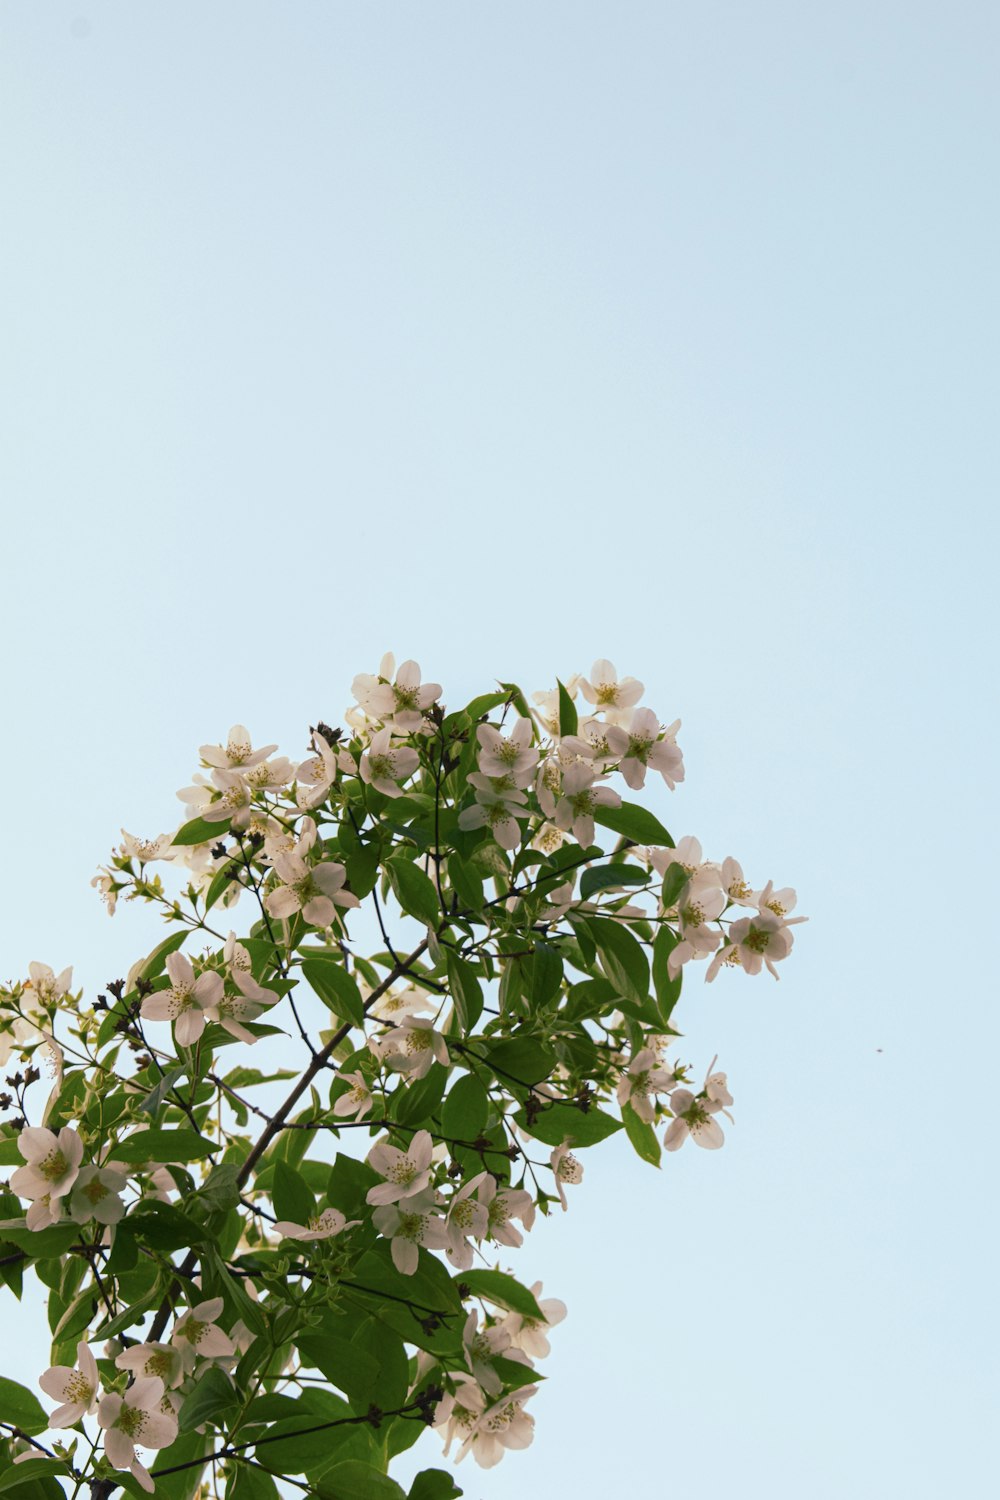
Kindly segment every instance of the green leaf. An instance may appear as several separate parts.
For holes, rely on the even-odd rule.
[[[277,1476],[302,1473],[327,1461],[342,1435],[351,1431],[349,1427],[321,1426],[324,1422],[329,1424],[354,1416],[351,1406],[325,1390],[322,1412],[318,1411],[314,1403],[301,1401],[302,1414],[277,1421],[267,1431],[268,1442],[259,1445],[255,1453],[255,1460]]]
[[[688,870],[678,862],[674,862],[668,869],[662,883],[661,898],[664,909],[669,909],[675,905],[688,883],[690,878]]]
[[[329,1008],[343,1020],[356,1027],[362,1027],[364,1022],[364,1007],[360,991],[356,982],[343,966],[342,962],[316,959],[309,959],[302,962],[301,968],[303,975],[311,987]]]
[[[360,1410],[366,1410],[372,1399],[369,1393],[374,1389],[379,1377],[378,1362],[341,1334],[331,1331],[338,1321],[337,1316],[325,1310],[323,1320],[313,1331],[299,1336],[297,1346],[303,1357],[304,1363],[317,1369]]]
[[[69,1341],[75,1338],[87,1328],[93,1318],[98,1302],[98,1294],[95,1288],[87,1287],[76,1294],[60,1317],[53,1331],[53,1342]]]
[[[188,936],[188,930],[186,928],[171,934],[152,950],[139,971],[138,977],[149,980],[159,977],[165,970],[167,957],[181,947]]]
[[[281,1500],[280,1493],[273,1478],[262,1470],[244,1462],[233,1469],[226,1490],[226,1500]]]
[[[647,1001],[649,988],[649,964],[641,945],[629,930],[620,923],[608,918],[589,918],[586,925],[596,944],[601,967],[622,996],[641,1006]]]
[[[457,1080],[445,1098],[442,1113],[442,1126],[444,1134],[452,1139],[471,1141],[476,1139],[486,1124],[489,1110],[489,1099],[484,1086],[478,1077],[472,1074],[465,1074]]]
[[[576,708],[567,690],[561,681],[557,679],[559,707],[559,724],[561,737],[574,736],[578,734],[578,716]]]
[[[16,1136],[0,1140],[0,1166],[23,1166],[25,1160],[18,1148]]]
[[[589,900],[600,891],[620,886],[645,886],[649,880],[648,872],[634,865],[628,864],[611,863],[589,867],[583,871],[580,881],[580,895],[585,900]]]
[[[653,947],[652,977],[660,1013],[665,1023],[669,1024],[672,1013],[680,996],[682,985],[682,971],[674,978],[670,977],[668,967],[669,956],[678,941],[678,936],[669,928],[663,925],[657,933]]]
[[[586,1147],[596,1144],[623,1128],[621,1122],[592,1105],[585,1113],[570,1104],[556,1104],[541,1110],[529,1124],[526,1112],[521,1110],[514,1115],[515,1122],[536,1139],[551,1146],[559,1146],[566,1140],[570,1146]]]
[[[67,1250],[80,1239],[80,1228],[76,1225],[54,1225],[39,1231],[29,1231],[23,1219],[0,1222],[0,1237],[25,1251],[34,1259],[40,1261],[64,1255]]]
[[[28,1436],[34,1436],[43,1432],[49,1427],[48,1417],[37,1398],[32,1392],[13,1380],[0,1376],[0,1410],[3,1420],[18,1427]]]
[[[450,991],[463,1034],[467,1036],[472,1032],[482,1013],[484,1001],[482,989],[474,966],[460,957],[450,949],[446,949],[446,964]]]
[[[315,1198],[301,1174],[280,1159],[275,1163],[271,1194],[277,1219],[305,1225],[316,1212]]]
[[[64,1492],[55,1481],[57,1476],[66,1475],[68,1466],[62,1460],[51,1460],[41,1456],[37,1458],[29,1458],[4,1470],[0,1477],[0,1492],[20,1491],[15,1500],[42,1500],[50,1495],[63,1497]],[[22,1423],[15,1423],[11,1417],[11,1424],[20,1426],[23,1431],[28,1432]],[[0,1407],[0,1411],[6,1417],[4,1408]]]
[[[368,1213],[366,1199],[367,1191],[383,1179],[366,1163],[339,1152],[330,1171],[326,1195],[329,1203],[350,1218],[365,1218]]]
[[[213,1167],[196,1194],[209,1208],[221,1211],[225,1211],[235,1207],[239,1201],[239,1166],[234,1162],[224,1161]]]
[[[529,1087],[549,1077],[555,1065],[555,1056],[547,1046],[531,1038],[516,1037],[499,1041],[486,1049],[486,1060],[503,1083],[514,1082]]]
[[[200,1490],[203,1466],[196,1462],[212,1451],[213,1441],[210,1435],[203,1435],[192,1432],[181,1434],[170,1446],[159,1451],[155,1463],[149,1466],[155,1482],[155,1500],[193,1500]],[[176,1472],[163,1474],[158,1471],[171,1469],[180,1464],[191,1465]],[[126,1474],[118,1470],[118,1483],[125,1483]]]
[[[472,721],[476,721],[508,701],[508,691],[504,690],[480,695],[469,702],[464,711]]]
[[[433,883],[426,873],[409,860],[402,857],[393,857],[386,862],[385,868],[394,893],[402,909],[426,925],[436,927],[441,917],[437,892]]]
[[[477,1269],[458,1273],[457,1280],[465,1283],[473,1294],[491,1302],[495,1305],[529,1318],[544,1323],[545,1319],[533,1294],[512,1276],[498,1271]]]
[[[378,878],[379,862],[379,850],[377,846],[369,845],[356,852],[347,856],[345,862],[350,890],[361,900],[368,896],[374,888]]]
[[[435,1061],[423,1078],[397,1088],[392,1097],[392,1117],[402,1125],[415,1126],[426,1120],[437,1110],[442,1098],[449,1070]]]
[[[531,711],[523,692],[515,683],[501,683],[500,685],[505,691],[506,696],[515,708],[520,716],[531,721]]]
[[[483,880],[470,862],[463,860],[455,853],[449,853],[447,870],[448,878],[463,907],[470,912],[477,912],[482,908],[485,898]]]
[[[466,1493],[456,1486],[450,1473],[439,1469],[426,1469],[416,1476],[409,1491],[408,1500],[458,1500]]]
[[[626,1103],[621,1111],[626,1132],[637,1154],[644,1160],[655,1166],[660,1165],[661,1151],[659,1140],[652,1125],[642,1120],[630,1104]]]
[[[535,944],[531,957],[525,960],[525,972],[528,978],[530,1006],[536,1011],[547,1004],[559,992],[563,975],[563,958],[554,946],[538,940]]]
[[[205,1422],[215,1420],[218,1416],[239,1406],[239,1397],[230,1380],[219,1367],[210,1365],[199,1376],[193,1390],[183,1403],[178,1416],[179,1431],[188,1432]]]
[[[169,1092],[186,1072],[184,1065],[171,1068],[164,1072],[155,1086],[140,1103],[140,1110],[144,1113],[155,1115]]]
[[[594,818],[597,823],[636,843],[657,846],[674,847],[674,842],[668,831],[648,809],[635,804],[624,802],[617,808],[599,806],[594,809]]]
[[[183,825],[173,839],[173,846],[188,846],[221,840],[229,830],[229,820],[209,822],[199,816]]]
[[[409,1365],[402,1335],[377,1317],[370,1317],[363,1322],[352,1336],[351,1342],[357,1352],[367,1357],[376,1368],[376,1378],[369,1387],[363,1409],[373,1403],[383,1410],[390,1410],[406,1404],[409,1382]]]
[[[396,1482],[370,1465],[356,1459],[348,1459],[325,1471],[313,1487],[320,1500],[406,1500],[406,1494]]]
[[[112,1161],[131,1163],[150,1161],[167,1164],[181,1163],[201,1160],[217,1149],[216,1143],[187,1128],[147,1128],[134,1133],[118,1143],[110,1153]]]

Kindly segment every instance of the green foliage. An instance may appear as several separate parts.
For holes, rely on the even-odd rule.
[[[2,1419],[16,1426],[31,1437],[47,1430],[48,1418],[37,1397],[23,1386],[8,1378],[0,1376],[0,1410],[3,1414]]]
[[[513,1277],[505,1273],[492,1270],[470,1270],[462,1273],[461,1280],[472,1293],[487,1300],[496,1306],[544,1323],[544,1317],[532,1293]]]
[[[0,992],[0,1032],[19,1112],[42,1137],[0,1124],[0,1166],[20,1191],[0,1191],[0,1286],[19,1296],[26,1268],[44,1291],[53,1365],[74,1365],[80,1343],[160,1344],[177,1408],[162,1407],[165,1447],[154,1455],[155,1500],[195,1500],[209,1464],[231,1500],[279,1500],[288,1478],[319,1500],[452,1500],[463,1493],[444,1469],[424,1469],[405,1493],[387,1471],[393,1458],[419,1440],[441,1394],[470,1366],[465,1340],[473,1311],[481,1333],[511,1316],[544,1323],[536,1298],[512,1273],[505,1214],[525,1227],[580,1175],[559,1147],[584,1150],[622,1132],[643,1161],[660,1164],[659,1129],[616,1100],[623,1069],[672,1022],[682,983],[668,972],[687,871],[675,862],[660,882],[646,849],[673,847],[670,833],[644,806],[596,807],[595,822],[614,836],[587,848],[547,826],[565,765],[547,728],[554,710],[561,738],[579,734],[577,704],[562,680],[536,715],[521,688],[506,682],[448,714],[408,668],[385,664],[385,676],[358,678],[360,709],[345,728],[323,727],[322,777],[290,784],[246,747],[228,775],[238,827],[194,817],[174,835],[174,848],[194,851],[185,872],[118,849],[98,881],[107,897],[156,906],[167,923],[166,937],[94,1000],[43,966]],[[14,1467],[0,1440],[0,1490],[19,1500],[58,1500],[118,1487],[143,1500],[146,1490],[130,1469],[112,1471],[73,1436],[65,1462],[33,1457]],[[30,1436],[45,1433],[49,1415],[27,1386],[0,1375],[0,1421]],[[483,1402],[509,1414],[542,1372],[499,1352]],[[516,715],[532,723],[531,751],[508,745],[499,768],[484,758],[477,731],[487,721],[508,738]],[[99,1360],[100,1396],[132,1388],[111,1347]],[[50,1035],[63,1047],[58,1083],[38,1086]],[[372,778],[377,716],[391,732],[387,760]],[[526,816],[512,821],[490,804],[491,789]],[[660,1085],[696,1084],[680,1062]],[[400,796],[371,785],[391,772]],[[186,1349],[183,1369],[169,1368],[178,1343]]]
[[[437,893],[433,883],[426,873],[404,856],[389,859],[385,867],[393,892],[403,911],[432,927],[439,921],[441,913]]]
[[[353,1026],[361,1028],[364,1021],[364,1007],[360,991],[356,982],[336,959],[307,959],[301,963],[302,974],[310,986],[336,1015]]]

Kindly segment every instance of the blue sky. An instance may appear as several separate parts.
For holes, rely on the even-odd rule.
[[[992,1099],[997,991],[987,926],[994,860],[996,503],[997,9],[985,4],[484,4],[8,3],[0,5],[3,578],[5,815],[0,972],[12,978],[40,958],[96,989],[157,939],[158,927],[132,909],[108,921],[87,882],[121,827],[152,835],[172,825],[199,746],[238,721],[295,755],[311,722],[343,712],[352,676],[389,650],[416,657],[456,705],[500,677],[534,689],[606,656],[647,683],[646,701],[667,721],[680,715],[688,781],[655,805],[675,834],[697,833],[712,856],[739,855],[754,882],[793,883],[809,916],[780,984],[733,975],[686,986],[680,1022],[696,1069],[719,1052],[737,1102],[723,1152],[682,1151],[654,1174],[615,1140],[592,1152],[570,1212],[532,1234],[516,1265],[569,1303],[538,1401],[535,1447],[486,1475],[462,1466],[473,1500],[570,1485],[587,1500],[651,1482],[779,1500],[935,1496],[984,1483],[996,1391]],[[33,1312],[4,1323],[31,1348]]]

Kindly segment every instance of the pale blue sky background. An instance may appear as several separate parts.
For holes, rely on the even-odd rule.
[[[753,880],[796,884],[809,915],[781,984],[731,975],[687,987],[680,1020],[696,1068],[719,1050],[737,1101],[723,1152],[682,1151],[656,1175],[615,1140],[591,1154],[571,1211],[531,1236],[517,1267],[571,1304],[538,1398],[535,1448],[487,1474],[462,1466],[471,1500],[571,1489],[585,1500],[649,1486],[771,1500],[927,1500],[996,1481],[985,1430],[996,1409],[994,1057],[995,673],[989,638],[996,588],[998,11],[988,3],[327,3],[6,3],[0,6],[0,193],[5,809],[0,972],[11,978],[40,958],[98,987],[154,941],[158,929],[132,910],[109,923],[87,881],[122,825],[150,835],[172,825],[199,746],[238,719],[295,754],[308,722],[342,712],[353,672],[412,653],[456,705],[500,675],[534,688],[606,655],[647,683],[646,701],[668,720],[680,714],[689,780],[656,803],[673,830],[742,857]],[[47,1354],[24,1313],[3,1323],[41,1369]]]

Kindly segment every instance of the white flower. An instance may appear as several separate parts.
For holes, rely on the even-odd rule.
[[[158,1377],[168,1389],[179,1386],[187,1375],[181,1352],[173,1346],[159,1342],[148,1342],[131,1346],[116,1355],[115,1362],[117,1368],[127,1370],[135,1380],[141,1377]]]
[[[756,905],[760,893],[754,893],[746,881],[740,863],[732,857],[727,857],[722,863],[720,875],[721,884],[731,902],[746,905]]]
[[[243,725],[235,725],[230,729],[227,743],[225,747],[218,745],[204,745],[200,747],[200,756],[205,763],[215,768],[230,769],[239,767],[245,769],[258,765],[278,748],[276,744],[269,745],[254,751],[248,730]]]
[[[52,968],[47,965],[33,961],[29,963],[29,978],[25,983],[24,989],[32,991],[42,1006],[49,1007],[57,1002],[68,992],[72,979],[72,966],[63,970],[57,977]]]
[[[392,731],[387,726],[375,734],[360,760],[359,773],[362,780],[389,798],[397,798],[403,794],[397,782],[408,779],[419,766],[419,753],[411,747],[392,747],[391,740]]]
[[[120,848],[120,856],[127,859],[135,858],[141,863],[147,863],[159,860],[171,860],[174,856],[172,834],[165,833],[152,840],[140,839],[130,834],[122,827],[123,842]]]
[[[498,1189],[495,1179],[490,1175],[480,1185],[479,1193],[480,1201],[486,1203],[489,1217],[489,1235],[491,1239],[511,1247],[517,1247],[523,1244],[523,1235],[516,1229],[511,1221],[518,1217],[521,1221],[529,1232],[535,1219],[535,1204],[530,1194],[522,1189]]]
[[[234,1346],[228,1335],[216,1325],[215,1321],[223,1311],[224,1301],[220,1296],[201,1302],[185,1312],[175,1325],[171,1337],[171,1344],[181,1350],[185,1358],[193,1360],[193,1354],[209,1359],[230,1356],[234,1351]]]
[[[63,1403],[49,1417],[49,1426],[54,1429],[72,1426],[95,1409],[100,1385],[100,1378],[95,1359],[85,1341],[77,1344],[77,1368],[62,1366],[51,1367],[39,1377],[39,1384],[44,1393],[53,1399]]]
[[[255,1044],[258,1038],[244,1026],[242,1022],[255,1020],[264,1012],[265,1008],[278,1002],[280,997],[275,991],[261,987],[251,974],[235,967],[231,972],[231,980],[239,991],[239,995],[223,994],[215,1004],[205,1010],[206,1019],[221,1025],[227,1032],[248,1045]]]
[[[364,1075],[359,1071],[349,1073],[341,1073],[339,1077],[353,1086],[337,1097],[333,1104],[333,1113],[339,1117],[353,1116],[354,1121],[360,1121],[373,1107],[373,1098]]]
[[[494,1358],[507,1352],[511,1345],[511,1337],[502,1324],[486,1325],[479,1329],[477,1312],[474,1308],[468,1315],[463,1331],[463,1340],[468,1368],[486,1393],[496,1397],[503,1388],[503,1383],[493,1364]]]
[[[717,1058],[712,1059],[705,1082],[704,1090],[708,1098],[714,1103],[724,1106],[732,1105],[734,1101],[728,1087],[727,1073],[721,1071],[713,1072],[714,1064]]]
[[[517,820],[531,817],[524,792],[513,788],[495,788],[489,786],[477,788],[475,794],[476,800],[473,805],[464,809],[459,816],[459,826],[464,832],[486,825],[498,844],[508,850],[516,849],[520,844],[522,835]]]
[[[288,917],[301,910],[306,923],[319,927],[328,927],[333,921],[336,907],[355,908],[360,905],[359,898],[343,889],[347,877],[345,867],[335,861],[326,861],[310,867],[299,852],[274,855],[274,870],[282,883],[270,892],[264,900],[269,915],[281,918]]]
[[[775,979],[780,978],[774,966],[787,957],[793,945],[793,934],[788,930],[789,925],[770,910],[764,909],[757,915],[733,921],[729,929],[727,947],[720,956],[721,962],[739,964],[749,975],[758,974],[765,965]],[[714,964],[705,978],[714,978],[720,964]]]
[[[370,1006],[370,1014],[375,1018],[386,1021],[399,1019],[429,1008],[432,1003],[428,994],[410,983],[400,990],[388,990]],[[372,993],[364,986],[361,993],[366,994]]]
[[[436,683],[422,684],[419,665],[410,659],[402,663],[396,673],[394,656],[388,652],[382,659],[378,676],[359,674],[355,678],[351,688],[358,703],[368,717],[406,732],[421,729],[423,725],[423,714],[440,696],[443,687]]]
[[[379,1058],[393,1071],[406,1072],[415,1080],[426,1076],[435,1060],[445,1066],[449,1066],[450,1058],[443,1035],[434,1028],[432,1020],[425,1017],[407,1015],[400,1026],[387,1033],[377,1045]]]
[[[35,1025],[25,1017],[17,1016],[8,1019],[9,1028],[0,1032],[0,1068],[5,1067],[11,1054],[14,1050],[26,1047],[39,1040],[43,1035]]]
[[[446,1254],[449,1261],[459,1269],[469,1269],[473,1262],[473,1252],[468,1237],[480,1240],[488,1233],[489,1217],[487,1207],[475,1197],[488,1174],[483,1172],[473,1177],[456,1192],[450,1201],[445,1218],[447,1234]]]
[[[649,850],[650,865],[664,878],[668,870],[676,864],[680,865],[689,877],[714,875],[716,868],[704,862],[701,843],[696,837],[686,836],[677,843],[675,848],[657,848]]]
[[[312,1217],[304,1225],[291,1221],[276,1221],[273,1228],[285,1238],[304,1241],[312,1241],[329,1238],[338,1235],[348,1228],[357,1226],[361,1221],[347,1221],[342,1213],[334,1208],[327,1208]]]
[[[578,761],[569,767],[563,774],[563,794],[555,808],[555,820],[558,826],[565,831],[571,830],[578,843],[585,848],[593,844],[595,835],[594,810],[597,806],[620,807],[621,799],[617,793],[604,785],[595,785],[596,778],[594,770],[587,763]]]
[[[140,1013],[144,1019],[175,1022],[175,1037],[179,1045],[192,1046],[203,1033],[206,1022],[206,1012],[218,1005],[223,995],[224,985],[221,974],[208,969],[196,977],[190,960],[184,954],[172,953],[166,958],[166,968],[172,987],[154,993],[143,1000]]]
[[[650,1096],[660,1092],[669,1092],[674,1085],[673,1075],[657,1065],[657,1059],[653,1049],[646,1047],[633,1056],[626,1070],[622,1073],[617,1086],[617,1096],[620,1107],[628,1103],[643,1122],[651,1123],[655,1116],[655,1100]]]
[[[577,735],[564,738],[561,743],[561,751],[569,753],[591,763],[597,770],[602,771],[621,760],[629,745],[629,736],[623,728],[589,716],[580,722]]]
[[[390,1240],[391,1255],[397,1270],[404,1275],[413,1275],[419,1265],[419,1246],[435,1249],[444,1249],[447,1242],[446,1224],[434,1211],[434,1194],[429,1191],[414,1198],[408,1198],[400,1203],[388,1203],[374,1209],[372,1220],[379,1233]]]
[[[33,1232],[39,1232],[61,1221],[63,1199],[45,1193],[30,1203],[26,1213],[26,1228]]]
[[[27,1165],[17,1169],[11,1176],[10,1187],[18,1196],[34,1200],[47,1199],[53,1203],[70,1191],[78,1175],[83,1153],[83,1141],[71,1126],[62,1127],[57,1136],[50,1130],[40,1127],[25,1127],[18,1136],[18,1148]]]
[[[368,1160],[370,1166],[387,1180],[370,1188],[365,1199],[369,1205],[383,1205],[415,1197],[425,1191],[429,1184],[432,1165],[433,1142],[428,1131],[422,1130],[416,1133],[405,1152],[384,1141],[378,1142],[369,1153]]]
[[[98,1408],[98,1423],[104,1431],[104,1450],[109,1463],[118,1470],[130,1469],[143,1488],[152,1493],[155,1486],[148,1472],[135,1455],[136,1446],[158,1450],[169,1446],[177,1436],[177,1421],[174,1413],[163,1410],[164,1382],[156,1377],[142,1377],[134,1382],[124,1396],[113,1393],[103,1397]]]
[[[200,815],[208,823],[230,820],[234,829],[244,830],[248,827],[253,810],[251,788],[243,772],[216,770],[212,772],[212,781],[220,794],[200,809]]]
[[[69,1215],[75,1222],[82,1223],[95,1219],[102,1225],[116,1224],[123,1217],[125,1210],[120,1195],[128,1186],[128,1174],[120,1169],[90,1165],[81,1168],[69,1198]]]
[[[505,1450],[521,1450],[531,1445],[534,1433],[534,1419],[523,1408],[523,1403],[538,1391],[536,1386],[526,1386],[514,1391],[486,1410],[476,1421],[469,1435],[463,1443],[456,1457],[458,1463],[469,1451],[482,1468],[491,1468],[501,1460]]]
[[[226,940],[223,951],[223,961],[231,976],[237,971],[249,974],[252,968],[251,955],[245,946],[237,940],[235,932],[230,931]]]
[[[619,768],[630,789],[639,790],[644,786],[647,768],[660,772],[668,787],[673,790],[676,784],[684,779],[683,755],[674,739],[680,724],[679,719],[662,731],[653,711],[646,709],[636,709],[632,714],[628,727],[628,746]]]
[[[531,841],[531,847],[545,854],[551,854],[557,851],[565,841],[565,833],[553,823],[547,821],[538,828]]]
[[[577,1185],[583,1180],[584,1168],[575,1156],[568,1150],[568,1142],[564,1140],[550,1155],[550,1166],[553,1172],[558,1193],[563,1210],[569,1209],[565,1193],[564,1184]]]
[[[724,1134],[715,1115],[721,1112],[731,1119],[725,1106],[733,1102],[725,1074],[712,1072],[716,1059],[712,1059],[702,1096],[696,1098],[688,1089],[678,1088],[672,1093],[670,1104],[674,1116],[664,1136],[664,1146],[668,1151],[678,1150],[689,1136],[698,1145],[706,1149],[717,1149],[724,1144]]]
[[[337,774],[340,758],[327,741],[318,731],[313,731],[312,741],[316,754],[301,763],[296,771],[297,791],[297,802],[300,807],[314,807],[323,801]]]
[[[550,820],[554,818],[557,804],[562,792],[562,773],[565,767],[573,763],[571,759],[555,752],[545,757],[539,764],[535,780],[535,793],[545,818]]]
[[[619,680],[614,665],[605,659],[595,661],[591,670],[591,680],[580,679],[580,687],[584,697],[600,711],[631,709],[637,704],[643,693],[643,684],[630,676]]]
[[[242,774],[251,791],[261,792],[269,789],[286,787],[293,779],[296,771],[288,757],[281,756],[276,759],[261,762]]]
[[[91,880],[91,885],[98,890],[99,895],[106,906],[109,916],[113,916],[116,910],[118,890],[122,888],[119,883],[106,867],[99,867],[99,871]]]
[[[720,916],[727,903],[725,894],[718,886],[700,885],[696,879],[688,882],[678,898],[677,907],[680,940],[670,953],[668,960],[668,975],[675,979],[683,964],[692,959],[704,957],[718,948],[722,940],[720,929],[708,925]]]
[[[793,925],[809,919],[801,917],[789,918],[787,914],[795,908],[797,901],[796,891],[791,888],[785,888],[775,891],[770,880],[766,887],[760,892],[756,903],[762,914],[768,912],[777,917],[787,925]]]
[[[479,744],[478,763],[480,772],[489,777],[500,779],[510,776],[515,787],[524,789],[531,784],[534,769],[540,754],[532,745],[533,729],[529,719],[519,718],[509,736],[504,737],[496,727],[486,724],[478,725],[476,733]]]
[[[551,1350],[546,1330],[561,1323],[567,1315],[566,1305],[560,1300],[553,1298],[541,1300],[542,1281],[537,1281],[530,1289],[543,1316],[541,1321],[513,1312],[507,1314],[501,1325],[510,1338],[510,1348],[520,1350],[532,1360],[547,1357]]]
[[[446,1393],[435,1409],[433,1424],[434,1428],[444,1428],[444,1456],[448,1455],[452,1443],[456,1437],[464,1440],[471,1432],[486,1406],[485,1396],[473,1376],[461,1371],[449,1372],[449,1379],[455,1383],[456,1391]]]

